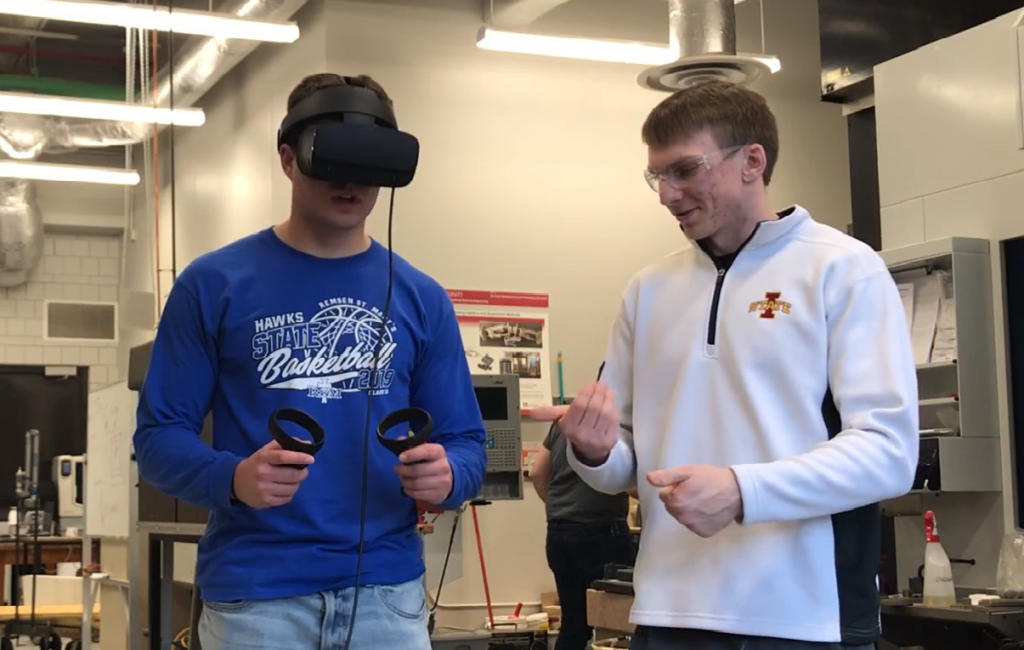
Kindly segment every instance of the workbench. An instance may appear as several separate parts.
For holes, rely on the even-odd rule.
[[[895,647],[922,646],[932,650],[960,650],[965,647],[974,650],[998,649],[1004,647],[1001,640],[1008,639],[1019,641],[1024,639],[1024,607],[992,607],[976,606],[930,607],[898,598],[887,598],[882,601],[881,616],[884,639]]]
[[[998,636],[1016,640],[1024,639],[1024,608],[1010,607],[954,607],[944,608],[928,607],[902,599],[882,599],[881,616],[884,635],[879,648],[892,648],[924,646],[928,648],[961,650],[966,647],[981,650],[1000,647]],[[606,592],[590,589],[587,593],[587,622],[598,631],[598,636],[613,636],[632,633],[636,627],[629,622],[629,614],[633,599],[632,595]]]
[[[30,537],[21,537],[16,544],[22,558],[17,558],[15,538],[10,536],[2,536],[0,540],[0,585],[6,584],[6,576],[7,566],[33,565],[35,561],[35,546],[38,542],[40,560],[43,568],[55,574],[57,564],[67,562],[82,562],[82,538],[47,536],[39,537],[37,542]],[[94,563],[99,563],[99,541],[94,539],[92,559]],[[12,599],[18,598],[18,582],[12,579],[11,585]]]

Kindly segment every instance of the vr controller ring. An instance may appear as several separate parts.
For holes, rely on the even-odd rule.
[[[268,428],[273,438],[285,450],[303,453],[313,456],[322,448],[325,440],[325,433],[323,427],[310,415],[298,409],[286,407],[272,413],[268,423]],[[312,441],[300,440],[288,434],[280,425],[279,421],[291,422],[301,427],[312,437]],[[297,469],[303,469],[306,465],[290,465]]]
[[[408,450],[427,442],[432,432],[434,425],[432,418],[428,412],[416,407],[407,407],[390,413],[381,420],[377,428],[377,438],[382,445],[397,456]],[[423,423],[421,428],[417,431],[412,432],[410,436],[401,438],[389,438],[385,436],[387,431],[402,424],[408,425],[411,430],[413,423]]]

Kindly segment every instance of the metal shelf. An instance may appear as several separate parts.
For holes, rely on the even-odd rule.
[[[879,253],[897,282],[906,282],[937,271],[948,272],[955,304],[954,315],[956,330],[955,359],[918,364],[917,371],[921,425],[922,430],[949,429],[952,435],[932,437],[923,436],[919,476],[934,470],[941,476],[941,492],[997,492],[1001,489],[996,367],[994,338],[991,246],[988,239],[949,237],[884,251]]]

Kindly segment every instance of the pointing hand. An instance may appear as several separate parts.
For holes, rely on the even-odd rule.
[[[600,382],[594,381],[586,384],[569,406],[535,407],[528,416],[533,420],[558,423],[559,428],[572,445],[578,459],[590,465],[599,465],[604,462],[618,440],[620,424],[619,413],[610,389]]]

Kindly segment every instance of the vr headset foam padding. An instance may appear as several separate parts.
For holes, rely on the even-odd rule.
[[[404,187],[412,183],[418,162],[419,144],[415,137],[398,129],[392,109],[371,90],[355,86],[338,86],[320,90],[298,104],[284,119],[278,134],[278,147],[287,143],[295,149],[299,169],[303,175],[317,180],[339,184],[394,188]]]

